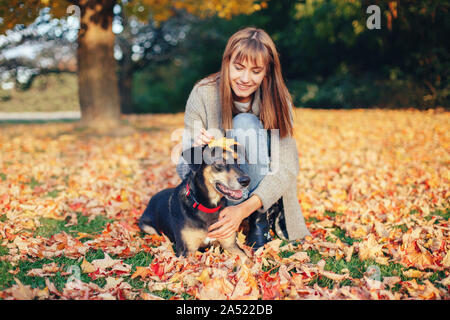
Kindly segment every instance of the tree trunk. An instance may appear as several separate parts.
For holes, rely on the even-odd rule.
[[[81,124],[102,131],[107,131],[119,125],[120,123],[120,102],[116,72],[116,62],[114,58],[114,49],[115,37],[112,31],[113,9],[116,1],[110,0],[83,0],[79,2],[81,10],[80,29],[78,37],[78,46],[77,50],[78,68],[79,99],[82,117]]]
[[[121,11],[121,16],[123,29],[121,35],[117,37],[117,42],[120,48],[122,53],[122,57],[119,61],[119,69],[118,73],[119,79],[119,89],[121,104],[121,114],[129,114],[134,113],[134,108],[132,96],[132,92],[133,76],[134,68],[132,58],[132,40],[133,38],[127,15],[124,12],[124,7]]]
[[[129,114],[134,113],[132,94],[133,74],[133,62],[131,58],[131,45],[128,44],[127,46],[122,46],[121,48],[123,56],[120,62],[119,77],[119,88],[121,104],[121,110],[122,114]]]

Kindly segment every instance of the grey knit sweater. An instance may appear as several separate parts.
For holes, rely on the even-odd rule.
[[[258,186],[249,196],[255,194],[261,199],[263,206],[258,210],[264,212],[282,197],[288,236],[289,240],[293,240],[302,238],[310,234],[306,226],[297,197],[297,177],[299,170],[299,161],[296,143],[294,137],[286,137],[282,139],[278,138],[279,152],[271,152],[271,166],[276,160],[277,166],[276,174],[270,174],[265,176],[261,181]],[[214,135],[216,139],[224,135],[224,131],[221,122],[221,105],[218,85],[214,83],[200,86],[206,80],[203,80],[195,85],[188,98],[185,113],[184,123],[185,125],[185,133],[183,137],[183,151],[192,146],[194,137],[198,136],[200,128],[198,124]],[[250,112],[259,117],[260,109],[260,88],[255,93]],[[182,178],[185,174],[186,166],[182,166],[184,161],[179,161],[177,168],[178,173]]]

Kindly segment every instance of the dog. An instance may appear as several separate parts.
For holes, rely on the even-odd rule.
[[[206,248],[210,241],[216,240],[207,238],[208,228],[217,221],[221,210],[227,205],[226,199],[237,200],[241,199],[250,182],[250,177],[239,168],[240,159],[245,158],[245,150],[236,142],[229,146],[215,144],[193,147],[183,152],[182,156],[189,164],[190,172],[184,180],[176,187],[163,190],[152,197],[147,207],[139,220],[138,226],[143,232],[151,234],[164,234],[174,243],[177,256],[185,256],[198,250]],[[228,238],[217,240],[223,248],[232,254],[237,254],[243,262],[247,260],[247,254],[236,244],[236,232]]]

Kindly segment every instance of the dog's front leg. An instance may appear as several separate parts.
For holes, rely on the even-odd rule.
[[[206,237],[207,232],[205,230],[186,227],[180,233],[181,237],[180,241],[177,241],[177,246],[179,242],[182,248],[183,247],[184,252],[186,252],[186,253],[182,255],[186,256],[190,253],[195,253],[199,248],[203,242],[203,241]]]
[[[183,241],[177,240],[176,243],[176,255],[179,256],[183,255],[181,256],[187,257],[189,253],[189,251],[185,244],[184,245]]]
[[[238,255],[243,263],[247,261],[247,262],[251,264],[251,261],[245,252],[240,248],[238,246],[236,242],[236,233],[233,233],[233,235],[225,239],[222,239],[218,240],[221,245],[224,249],[228,251],[232,254]]]

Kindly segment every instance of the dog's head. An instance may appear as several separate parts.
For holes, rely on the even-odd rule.
[[[182,156],[190,166],[191,171],[202,176],[209,192],[214,192],[231,200],[237,200],[241,199],[243,195],[243,191],[247,188],[250,183],[250,177],[240,169],[240,164],[245,163],[245,149],[237,143],[224,146],[219,144],[210,143],[209,145],[194,147],[183,152]]]

